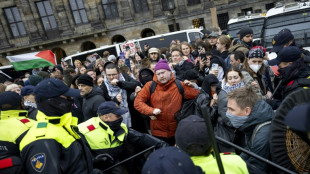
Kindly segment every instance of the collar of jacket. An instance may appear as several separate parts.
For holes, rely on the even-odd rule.
[[[79,138],[78,134],[72,129],[72,127],[76,127],[78,122],[78,119],[75,117],[73,117],[71,112],[65,114],[61,116],[47,116],[42,112],[38,110],[38,112],[36,118],[38,122],[45,121],[46,121],[57,126],[63,127],[64,128],[73,136],[77,139]]]
[[[20,116],[27,117],[28,115],[28,111],[26,110],[9,110],[5,111],[1,111],[0,121],[1,120],[3,120],[16,117],[22,117]]]

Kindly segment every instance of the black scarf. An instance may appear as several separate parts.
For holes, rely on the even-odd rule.
[[[121,124],[123,120],[122,116],[121,118],[111,122],[105,122],[110,128],[115,134],[121,127]]]

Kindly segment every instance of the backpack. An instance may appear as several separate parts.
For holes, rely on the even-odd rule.
[[[181,82],[177,79],[175,79],[175,82],[178,88],[179,92],[182,96],[182,102],[181,109],[175,114],[175,118],[178,124],[182,119],[183,119],[191,115],[196,114],[197,109],[196,108],[197,103],[196,101],[197,97],[198,99],[199,93],[195,99],[184,99],[184,89]],[[152,81],[150,88],[150,96],[154,92],[157,84],[155,81]]]

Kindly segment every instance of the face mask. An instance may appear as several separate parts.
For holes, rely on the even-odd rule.
[[[258,65],[256,64],[254,65],[249,65],[252,70],[256,73],[258,72],[262,65]]]
[[[120,128],[122,126],[120,126],[123,120],[122,116],[121,118],[111,122],[105,122],[110,128],[113,132],[117,132]]]
[[[232,123],[233,127],[238,128],[244,124],[248,118],[248,116],[236,116],[228,112],[226,112],[226,117],[229,118],[230,122]]]

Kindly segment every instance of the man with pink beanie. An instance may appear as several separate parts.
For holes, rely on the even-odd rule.
[[[171,145],[175,144],[174,136],[176,129],[177,125],[175,117],[176,113],[181,109],[182,103],[182,94],[180,93],[176,83],[176,79],[171,70],[166,60],[160,60],[156,65],[154,69],[155,73],[153,79],[156,83],[155,90],[151,95],[150,89],[152,81],[146,83],[135,99],[134,106],[136,110],[145,115],[150,116],[151,120],[150,124],[151,130],[152,135],[165,141]],[[184,91],[183,95],[185,99],[194,99],[198,95],[199,91],[180,82],[183,87]]]

